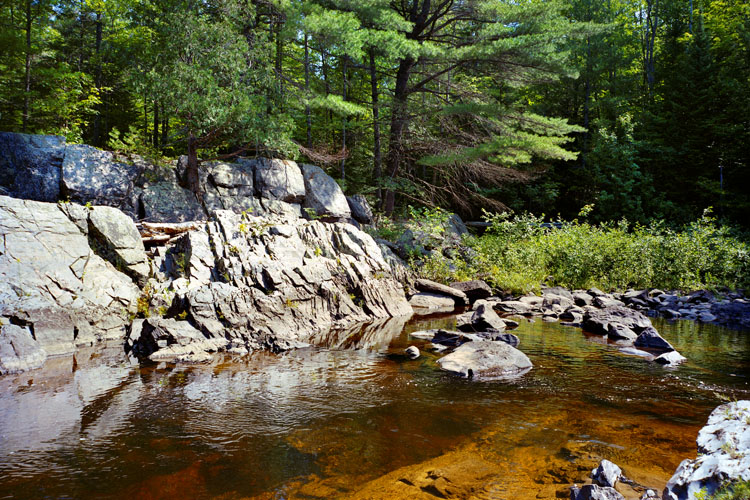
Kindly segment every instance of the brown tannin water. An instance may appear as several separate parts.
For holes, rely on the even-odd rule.
[[[0,498],[268,498],[422,498],[553,498],[564,495],[568,484],[583,481],[600,457],[614,461],[638,484],[661,489],[682,459],[696,456],[695,437],[711,411],[726,398],[750,398],[750,333],[710,325],[654,320],[655,326],[689,361],[673,370],[618,352],[616,347],[557,323],[525,322],[513,332],[521,338],[520,348],[535,363],[532,371],[517,380],[498,382],[467,382],[439,370],[428,344],[409,337],[408,331],[453,325],[451,318],[409,322],[395,319],[358,331],[320,336],[320,347],[279,354],[258,353],[235,359],[227,355],[210,365],[179,366],[165,365],[140,366],[127,360],[118,346],[81,352],[75,356],[50,360],[42,370],[0,378]],[[410,361],[402,352],[409,344],[421,347],[422,357]]]

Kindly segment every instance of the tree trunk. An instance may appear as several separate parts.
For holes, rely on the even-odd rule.
[[[305,81],[306,101],[310,98],[310,68],[309,45],[309,38],[307,33],[304,34],[304,73]],[[311,110],[308,102],[306,102],[305,110],[306,120],[306,146],[309,150],[312,148],[311,127]]]
[[[200,186],[197,151],[197,142],[195,137],[191,131],[188,137],[188,160],[186,172],[186,178],[188,187],[195,195],[199,202],[202,202],[202,194]]]
[[[403,134],[407,125],[408,119],[407,99],[409,94],[408,83],[410,75],[416,61],[412,58],[405,58],[400,61],[394,92],[391,122],[389,136],[389,150],[387,160],[387,166],[391,182],[396,179],[403,157]],[[391,215],[395,207],[395,194],[391,187],[385,191],[384,204],[384,210],[386,214]]]
[[[166,147],[168,138],[169,118],[166,113],[166,111],[163,104],[162,105],[161,112],[162,116],[161,129],[161,141],[160,145],[163,152]]]
[[[325,50],[321,51],[322,65],[322,70],[324,82],[324,88],[326,98],[330,93],[330,85],[328,75],[328,68],[327,55]],[[328,134],[331,127],[330,126],[331,119],[332,119],[330,110],[326,110],[326,121],[325,140],[328,141],[329,139]]]
[[[279,103],[279,110],[283,112],[284,94],[283,67],[282,68],[283,58],[283,42],[281,33],[283,21],[281,20],[277,23],[275,36],[276,40],[275,68],[279,84],[279,90],[280,94]]]
[[[153,126],[154,127],[153,134],[153,145],[156,149],[159,147],[159,126],[160,122],[159,115],[159,108],[158,101],[154,100]]]
[[[345,113],[342,119],[342,151],[344,155],[342,158],[340,166],[342,180],[345,180],[346,176],[346,169],[347,123],[348,118]],[[348,67],[348,57],[344,55],[342,67],[343,87],[342,97],[345,102],[347,100],[348,88],[348,81],[347,77]]]
[[[374,141],[373,150],[374,160],[373,171],[377,186],[377,197],[379,202],[382,203],[382,192],[381,188],[382,176],[380,140],[379,115],[378,98],[378,85],[375,61],[374,49],[371,49],[369,53],[370,72],[372,99],[373,127],[373,136]]]
[[[101,55],[102,33],[102,14],[100,10],[96,16],[96,37],[95,48],[96,60],[95,81],[95,85],[98,91],[101,92],[102,82],[102,66]],[[101,105],[97,105],[97,112],[94,119],[93,142],[95,146],[100,146],[101,124]]]
[[[24,101],[22,123],[22,132],[27,132],[29,117],[30,95],[31,69],[31,29],[32,25],[31,6],[31,0],[26,0],[26,43],[25,66],[24,95]]]

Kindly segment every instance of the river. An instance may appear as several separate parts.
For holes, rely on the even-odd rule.
[[[275,354],[258,352],[244,357],[218,356],[212,365],[140,365],[124,356],[120,346],[82,350],[77,356],[52,359],[41,370],[0,378],[0,498],[174,498],[263,499],[355,497],[412,497],[411,488],[423,495],[509,499],[561,497],[570,483],[583,480],[601,457],[615,461],[636,483],[661,489],[682,459],[695,457],[695,437],[712,409],[727,399],[750,399],[750,333],[707,324],[653,320],[659,332],[689,360],[673,370],[619,352],[614,346],[557,323],[523,321],[515,332],[535,368],[517,380],[497,382],[471,382],[441,372],[434,361],[440,356],[408,334],[419,329],[452,326],[452,317],[412,320],[395,319],[362,329],[319,336],[320,347]],[[423,356],[410,361],[402,353],[406,346],[419,345]],[[414,481],[433,481],[420,489]]]

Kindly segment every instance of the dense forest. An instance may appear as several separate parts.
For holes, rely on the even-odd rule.
[[[680,224],[697,218],[707,206],[721,217],[741,223],[750,203],[750,4],[742,0],[344,0],[2,0],[0,12],[0,130],[64,135],[69,140],[156,157],[189,154],[191,172],[199,159],[225,159],[237,155],[291,157],[325,166],[348,192],[364,192],[388,214],[409,204],[445,205],[472,219],[480,217],[482,209],[529,211],[571,218],[585,205],[594,205],[589,219],[640,222],[658,218]]]

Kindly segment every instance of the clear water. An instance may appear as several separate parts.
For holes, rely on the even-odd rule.
[[[436,358],[424,342],[409,337],[409,331],[453,324],[450,317],[408,322],[396,319],[360,330],[324,335],[317,340],[323,347],[273,355],[259,352],[239,359],[221,358],[209,366],[132,365],[116,346],[49,361],[43,370],[0,378],[0,498],[322,498],[351,495],[368,482],[397,469],[426,461],[473,443],[499,467],[491,498],[555,497],[555,488],[576,479],[586,467],[559,472],[582,456],[611,458],[640,483],[661,488],[682,459],[695,456],[695,437],[711,411],[726,398],[750,398],[750,333],[710,325],[654,320],[656,328],[690,361],[672,370],[618,352],[616,347],[557,323],[525,322],[514,332],[521,338],[520,348],[531,358],[535,369],[515,381],[479,383],[461,380],[438,370]],[[420,346],[423,356],[409,361],[401,352],[409,345]]]

